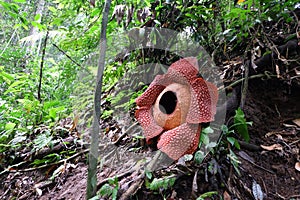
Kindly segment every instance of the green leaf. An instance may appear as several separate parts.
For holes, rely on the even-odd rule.
[[[112,193],[113,188],[108,184],[107,183],[105,184],[101,187],[99,192],[101,196],[105,197],[106,196],[110,196]]]
[[[11,83],[14,79],[14,77],[10,74],[7,73],[3,71],[0,71],[0,77],[2,77],[6,83],[10,85]]]
[[[233,146],[234,144],[236,139],[232,137],[227,137],[227,141]]]
[[[5,128],[5,130],[10,131],[8,130],[13,130],[15,128],[16,124],[11,122],[7,122],[9,123],[6,123]]]
[[[201,151],[197,151],[195,154],[194,158],[196,163],[198,164],[202,163],[203,159],[204,161],[205,156],[203,152]]]
[[[201,132],[203,133],[210,134],[214,132],[214,130],[209,126],[203,129],[202,130]]]
[[[58,11],[57,10],[55,7],[51,6],[49,6],[48,9],[52,12],[54,13]]]
[[[168,189],[168,188],[173,186],[175,182],[176,178],[177,177],[170,176],[169,177],[159,178],[160,179],[154,178],[154,180],[150,183],[149,188],[151,190]]]
[[[37,150],[41,149],[46,146],[51,142],[53,138],[50,134],[49,131],[45,131],[47,132],[37,135],[36,139],[34,139],[34,148]]]
[[[207,134],[203,132],[204,133],[201,133],[200,139],[201,143],[204,143],[202,144],[207,145],[209,142],[209,138]]]
[[[19,3],[26,3],[26,0],[13,0],[14,2]]]
[[[216,191],[209,191],[211,192],[207,192],[199,196],[196,200],[203,200],[207,198],[211,198],[213,195],[217,195],[219,193]]]
[[[61,107],[50,108],[49,111],[49,115],[52,119],[56,119],[58,113],[65,111],[65,107],[63,106],[59,106]]]
[[[236,113],[234,117],[234,126],[239,134],[241,135],[243,139],[247,142],[249,142],[250,138],[248,131],[248,129],[244,113],[243,112],[240,107],[236,111]]]
[[[237,140],[233,137],[227,137],[227,141],[233,146],[234,146],[238,149],[240,149],[240,146]]]
[[[34,20],[37,21],[42,17],[40,16],[42,15],[38,14],[36,16],[35,14]]]
[[[33,21],[31,22],[32,26],[33,26],[39,29],[39,30],[43,30],[44,28],[45,27],[41,24],[37,22]]]
[[[149,180],[152,179],[152,172],[147,170],[145,172],[146,176]]]
[[[240,174],[240,170],[239,172],[238,166],[240,163],[240,161],[239,161],[237,156],[235,154],[230,148],[229,150],[229,154],[226,155],[229,157],[230,161],[233,166],[235,170],[238,174],[239,176]]]

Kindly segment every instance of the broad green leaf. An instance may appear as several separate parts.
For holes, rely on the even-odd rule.
[[[154,180],[150,183],[149,188],[151,190],[168,189],[168,188],[173,186],[175,182],[176,179],[177,178],[169,176],[171,177],[158,178],[160,179],[154,178]]]
[[[203,159],[204,161],[205,156],[203,152],[201,151],[197,151],[195,154],[194,158],[196,163],[198,164],[202,163]]]
[[[5,130],[10,131],[8,130],[13,130],[15,128],[16,124],[11,122],[7,122],[9,123],[6,123],[5,128]]]
[[[239,107],[236,111],[236,113],[234,117],[234,126],[239,134],[241,135],[246,142],[249,142],[250,138],[249,136],[247,124],[244,113],[243,112]]]
[[[44,28],[45,27],[41,24],[37,22],[33,21],[31,22],[32,26],[36,27],[40,30],[43,30]]]
[[[214,130],[209,126],[203,129],[202,130],[201,132],[203,133],[210,134],[214,132]]]
[[[233,146],[234,146],[238,149],[240,149],[240,146],[237,140],[233,137],[227,137],[227,141]]]
[[[145,172],[146,176],[149,180],[152,179],[152,172],[147,170]]]
[[[227,141],[233,146],[234,144],[236,139],[232,137],[227,137]]]
[[[14,79],[14,77],[10,74],[7,73],[3,71],[0,71],[0,78],[1,76],[4,80],[4,81],[10,85],[11,83]]]
[[[107,183],[105,184],[101,187],[99,192],[101,196],[106,197],[106,196],[110,196],[112,193],[113,188],[108,184]]]
[[[38,14],[36,16],[35,14],[34,20],[37,21],[42,17],[40,16],[42,15]]]
[[[34,139],[34,146],[36,150],[37,150],[41,149],[49,144],[53,138],[47,130],[46,132],[41,134],[37,135],[36,139]]]
[[[9,88],[7,89],[13,88],[19,85],[27,83],[26,82],[26,80],[18,80],[14,82],[9,86]]]
[[[200,144],[199,144],[200,146],[202,142],[205,146],[206,145],[209,143],[209,136],[204,132],[202,132],[200,138]]]

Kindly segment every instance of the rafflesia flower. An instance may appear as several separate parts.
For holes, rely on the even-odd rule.
[[[172,159],[177,160],[184,155],[194,153],[198,146],[201,129],[201,123],[212,122],[215,116],[218,94],[216,86],[200,77],[198,63],[196,58],[190,57],[181,59],[170,66],[166,74],[162,75],[157,75],[145,92],[135,100],[139,107],[135,114],[136,119],[138,120],[144,131],[144,135],[148,144],[157,140],[157,148],[168,155]]]

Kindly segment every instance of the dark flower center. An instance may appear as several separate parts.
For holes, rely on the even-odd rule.
[[[159,107],[160,111],[164,113],[165,114],[169,114],[173,113],[176,107],[177,103],[177,98],[175,93],[171,91],[167,91],[162,95],[160,100],[159,103]]]

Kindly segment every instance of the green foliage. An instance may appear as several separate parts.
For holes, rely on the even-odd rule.
[[[199,141],[199,145],[200,150],[197,151],[194,156],[195,163],[199,164],[202,163],[203,159],[204,159],[206,154],[202,151],[204,150],[207,152],[214,152],[214,148],[218,145],[216,144],[218,143],[210,141],[210,135],[214,133],[214,130],[209,126],[207,127],[202,129]]]
[[[35,166],[39,165],[52,163],[57,161],[61,159],[61,156],[59,154],[53,153],[51,154],[49,154],[44,157],[41,159],[36,159],[30,164]]]
[[[117,177],[116,177],[112,179],[110,179],[109,178],[108,183],[104,184],[100,189],[98,193],[99,196],[102,197],[111,197],[111,199],[116,200],[117,198],[117,194],[119,187],[119,185]]]
[[[160,189],[165,189],[165,190],[172,187],[174,184],[176,179],[177,178],[172,175],[170,176],[161,178],[157,179],[159,178],[154,178],[150,184],[146,185],[148,189],[155,191],[162,190]]]
[[[252,125],[252,122],[246,122],[245,116],[243,112],[240,108],[238,108],[234,117],[234,125],[231,127],[234,127],[237,131],[242,137],[246,142],[249,142],[250,138],[248,131],[248,125]]]
[[[209,191],[211,192],[207,192],[199,196],[196,200],[204,200],[208,198],[210,199],[214,198],[212,197],[218,194],[218,192],[216,191]]]
[[[240,161],[239,161],[237,156],[235,154],[230,148],[229,150],[229,154],[227,154],[227,156],[229,159],[236,172],[238,173],[239,176],[240,174],[240,170],[239,172],[238,166],[240,163]]]

